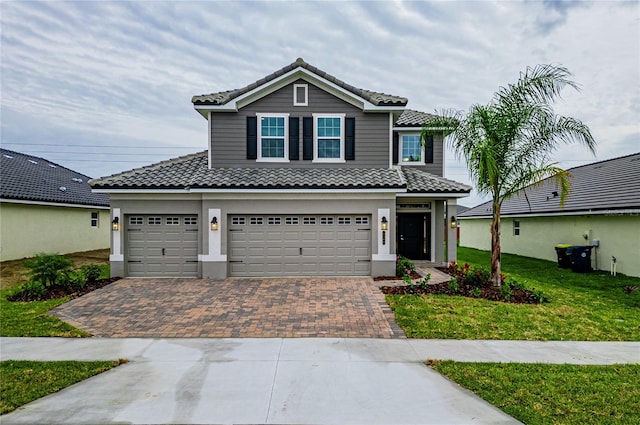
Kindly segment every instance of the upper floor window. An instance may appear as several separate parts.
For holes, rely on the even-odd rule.
[[[424,148],[421,143],[420,134],[403,134],[401,136],[400,151],[401,165],[420,164],[424,164]]]
[[[257,114],[259,122],[258,141],[258,161],[270,161],[279,162],[288,161],[288,114]]]
[[[514,236],[519,236],[520,234],[520,220],[514,220],[513,223],[513,232]]]
[[[344,124],[345,114],[314,114],[315,127],[314,138],[314,161],[323,162],[344,162]]]
[[[296,106],[308,106],[308,84],[294,84],[293,105]]]

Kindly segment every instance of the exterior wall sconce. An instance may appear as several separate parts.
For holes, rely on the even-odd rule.
[[[455,228],[457,227],[457,223],[456,218],[455,216],[451,216],[451,220],[450,225],[451,228]]]
[[[385,245],[386,243],[386,231],[388,228],[388,221],[386,217],[387,216],[383,216],[380,223],[382,232],[382,245]]]
[[[217,217],[214,216],[211,221],[211,230],[213,231],[217,231],[218,229],[218,222]]]
[[[114,231],[118,231],[119,229],[119,217],[115,216],[111,223],[112,225],[112,230]]]

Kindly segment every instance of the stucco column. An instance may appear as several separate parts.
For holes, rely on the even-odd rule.
[[[451,227],[451,221],[453,217],[457,222],[457,201],[454,197],[454,199],[447,199],[447,211],[445,225],[446,223],[447,235],[447,262],[457,261],[457,223],[455,227]]]
[[[445,240],[444,235],[445,230],[444,225],[445,210],[444,205],[444,201],[437,200],[432,203],[434,204],[433,213],[435,216],[434,230],[435,250],[435,263],[442,263],[445,261],[444,250],[444,244]]]
[[[111,236],[111,253],[109,258],[110,262],[110,274],[112,277],[119,276],[124,276],[124,256],[122,250],[122,240],[124,221],[124,217],[122,216],[120,208],[112,208],[111,216],[111,220],[108,224],[110,228]],[[112,230],[112,221],[116,218],[118,218],[118,230]]]
[[[221,214],[221,209],[217,208],[207,208],[207,221],[202,224],[203,228],[203,232],[208,250],[208,254],[204,255],[200,254],[199,257],[202,267],[202,278],[223,278],[227,276],[227,256],[222,254],[222,232],[227,230],[225,227],[226,223]],[[212,228],[211,223],[214,217],[217,225],[216,229]]]

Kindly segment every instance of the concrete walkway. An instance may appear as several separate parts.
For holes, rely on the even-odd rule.
[[[111,423],[305,424],[513,424],[517,421],[423,365],[425,359],[451,359],[465,361],[502,361],[595,364],[640,363],[640,342],[582,342],[484,341],[348,339],[337,338],[259,339],[74,339],[52,338],[0,338],[0,359],[63,360],[93,360],[127,358],[129,363],[41,399],[0,418],[1,424],[48,423],[83,424]]]

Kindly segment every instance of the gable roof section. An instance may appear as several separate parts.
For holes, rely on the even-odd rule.
[[[207,152],[203,151],[154,164],[149,166],[102,178],[92,180],[88,183],[95,189],[107,192],[111,190],[184,190],[225,189],[248,190],[307,189],[309,190],[322,189],[346,190],[353,189],[386,189],[416,193],[469,193],[470,187],[414,169],[394,168],[389,169],[379,168],[219,168],[209,169],[207,163]]]
[[[341,80],[305,62],[302,58],[298,58],[296,61],[253,83],[241,88],[213,93],[193,96],[191,101],[196,109],[203,107],[222,107],[229,104],[230,109],[236,109],[236,105],[232,105],[233,101],[272,85],[291,74],[291,80],[296,79],[302,76],[295,73],[294,70],[303,70],[303,74],[312,75],[316,77],[321,81],[345,91],[369,103],[375,107],[404,107],[408,102],[407,98],[361,89],[346,83]]]
[[[436,116],[432,114],[427,113],[413,110],[409,109],[405,109],[395,122],[394,126],[399,127],[421,127],[423,125],[436,118]]]
[[[5,149],[0,149],[0,197],[5,201],[14,200],[75,205],[100,206],[109,206],[109,197],[105,194],[92,193],[91,188],[88,183],[90,177],[79,173],[42,158],[24,154]]]
[[[569,169],[571,184],[570,193],[565,202],[564,208],[560,208],[560,197],[556,195],[559,191],[553,179],[544,179],[540,185],[530,186],[513,198],[504,201],[501,210],[501,216],[516,215],[522,215],[586,213],[593,213],[617,210],[640,210],[640,153],[630,155],[594,163]],[[461,218],[467,218],[491,216],[492,212],[491,202],[489,201],[473,208],[460,215]]]

